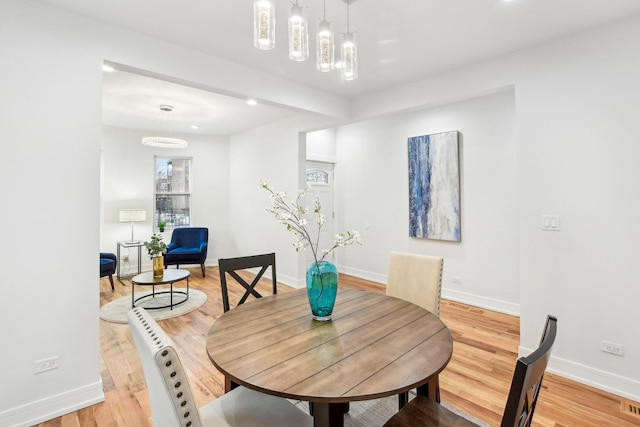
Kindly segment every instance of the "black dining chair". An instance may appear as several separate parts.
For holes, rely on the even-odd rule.
[[[225,313],[230,310],[229,294],[228,290],[227,275],[231,276],[234,280],[244,288],[244,293],[237,305],[243,304],[250,295],[260,299],[262,296],[255,288],[258,283],[268,269],[271,268],[271,272],[272,290],[273,294],[277,294],[276,266],[275,257],[275,253],[264,254],[232,258],[222,258],[218,260],[222,293],[223,308]],[[250,283],[239,275],[238,271],[245,270],[259,268],[261,268]]]
[[[551,354],[551,350],[556,337],[557,327],[557,318],[548,315],[539,347],[532,353],[517,360],[512,382],[502,419],[501,427],[530,427],[544,374]],[[383,425],[386,427],[428,426],[433,427],[477,427],[476,424],[453,412],[435,401],[419,394]]]

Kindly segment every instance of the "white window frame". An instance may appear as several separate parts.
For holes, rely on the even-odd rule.
[[[167,224],[164,230],[166,231],[183,226],[190,226],[192,219],[192,176],[193,158],[189,156],[154,155],[153,162],[153,222],[154,220],[153,228],[154,232],[159,232],[157,212],[158,212],[157,203],[158,196],[166,195],[175,196],[187,196],[188,201],[189,219],[189,223],[180,225],[170,224],[172,225]],[[157,171],[156,166],[159,159],[167,159],[168,161],[181,160],[187,160],[189,164],[188,191],[184,192],[162,191],[158,191],[158,178],[156,174]]]

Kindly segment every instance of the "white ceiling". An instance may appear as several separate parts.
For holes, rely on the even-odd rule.
[[[318,19],[322,14],[322,2],[318,0],[300,0],[300,5],[306,5],[310,26],[311,59],[304,62],[295,62],[288,59],[286,36],[286,18],[291,1],[276,0],[276,48],[271,51],[256,50],[252,43],[252,0],[121,0],[99,1],[75,0],[37,0],[42,3],[70,11],[121,27],[130,29],[260,70],[296,82],[349,98],[399,85],[557,38],[640,12],[640,0],[350,0],[350,23],[358,41],[359,78],[351,82],[341,82],[337,73],[321,73],[315,70],[313,30]],[[159,106],[159,98],[153,96],[154,87],[165,90],[157,81],[142,91],[135,91],[136,84],[143,85],[142,80],[130,76],[117,78],[115,74],[105,80],[105,93],[112,97],[105,105],[114,111],[105,111],[105,120],[125,122],[134,109],[135,97],[149,96]],[[221,130],[207,133],[222,134],[234,131],[233,119],[244,106],[234,99],[231,112],[223,112],[220,103],[210,127]],[[326,0],[326,18],[334,23],[338,33],[346,30],[346,0]],[[196,101],[198,89],[184,89],[184,96],[193,104],[194,120],[210,105],[216,105],[218,98]],[[268,121],[282,113],[273,107],[260,106],[267,111],[254,116],[262,117],[274,114]],[[242,127],[249,121],[243,118]]]
[[[145,131],[156,136],[168,136],[167,133],[182,133],[206,135],[228,135],[283,119],[297,113],[286,109],[264,105],[248,106],[246,100],[218,94],[120,70],[103,74],[102,120],[103,124]],[[164,104],[173,106],[173,111],[169,113],[162,112],[159,106]],[[193,129],[192,125],[197,125],[199,129]]]

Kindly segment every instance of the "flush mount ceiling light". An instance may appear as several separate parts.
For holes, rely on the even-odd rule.
[[[340,51],[341,55],[340,67],[336,66],[335,56],[334,33],[331,22],[326,19],[326,0],[323,0],[323,16],[319,22],[316,37],[316,69],[322,72],[329,72],[339,67],[341,77],[347,81],[356,79],[358,75],[357,64],[357,49],[354,34],[350,29],[349,18],[349,6],[357,0],[342,0],[347,6],[347,25]],[[303,7],[299,5],[299,0],[292,0],[292,5],[288,21],[288,36],[289,58],[294,61],[305,61],[309,56],[308,24]],[[255,0],[254,5],[253,25],[254,31],[254,47],[263,50],[269,50],[275,48],[275,7],[272,0]]]
[[[160,136],[151,136],[142,138],[142,144],[148,146],[160,148],[186,148],[188,145],[187,141],[182,139],[177,138]],[[173,111],[173,106],[164,104],[160,106],[160,110],[163,117]],[[170,131],[171,134],[171,128]]]

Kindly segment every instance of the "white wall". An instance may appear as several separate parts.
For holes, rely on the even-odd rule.
[[[441,107],[364,121],[338,128],[337,137],[336,196],[338,208],[338,230],[357,228],[361,233],[365,246],[341,248],[340,270],[386,284],[389,253],[394,250],[444,257],[443,296],[504,312],[519,313],[519,293],[517,282],[517,247],[515,103],[513,90],[501,93]],[[415,136],[452,131],[460,131],[461,211],[461,243],[409,238],[407,138]],[[461,284],[454,283],[452,277],[461,278]]]
[[[260,186],[262,180],[266,179],[271,187],[278,191],[286,191],[288,195],[295,197],[297,191],[306,186],[305,167],[306,147],[305,130],[327,125],[331,120],[321,115],[303,115],[249,131],[233,135],[230,142],[230,173],[229,177],[231,214],[230,221],[230,232],[235,240],[235,250],[230,252],[228,256],[237,256],[273,252],[277,253],[276,261],[278,281],[297,288],[304,286],[304,257],[295,251],[293,245],[295,238],[265,210],[271,205],[269,193]]]
[[[192,157],[191,184],[191,214],[192,226],[209,228],[209,247],[206,265],[216,265],[217,253],[229,246],[229,138],[225,136],[179,135],[188,141],[189,145],[186,149],[166,149],[143,146],[140,142],[143,132],[108,126],[102,126],[102,221],[100,246],[102,251],[117,253],[117,241],[130,240],[131,230],[130,223],[119,223],[119,209],[140,208],[147,210],[147,221],[134,224],[134,238],[147,241],[153,232],[154,155]],[[123,264],[123,273],[136,271],[137,250],[130,250],[130,264]],[[146,250],[142,247],[143,268],[148,270],[151,264],[146,254]],[[171,230],[167,230],[163,233],[164,241],[168,243],[171,239]]]
[[[336,128],[330,128],[306,133],[306,161],[312,161],[330,163],[334,163],[337,161],[336,138]]]
[[[66,39],[65,20],[51,21],[39,13],[40,9],[16,2],[1,2],[0,14],[0,57],[4,58],[0,73],[0,132],[3,136],[4,165],[0,170],[0,183],[3,200],[0,219],[3,224],[3,243],[0,247],[3,290],[3,307],[0,313],[0,326],[3,338],[0,368],[0,425],[11,426],[32,418],[95,403],[104,399],[99,365],[98,290],[100,111],[101,82],[100,57],[91,51],[82,36],[62,49],[61,40]],[[34,375],[34,361],[58,355],[60,368]]]
[[[519,196],[519,283],[521,287],[522,347],[531,349],[538,340],[544,316],[549,313],[558,315],[560,332],[554,367],[566,375],[640,400],[640,342],[637,329],[640,319],[637,303],[640,299],[640,283],[636,269],[640,228],[640,170],[637,166],[640,150],[637,136],[640,132],[640,58],[637,54],[637,42],[640,38],[640,17],[531,51],[521,62],[525,68],[517,85],[518,178]],[[557,233],[540,232],[542,214],[560,214],[561,231]],[[600,346],[602,339],[625,345],[625,357],[601,353]]]
[[[364,96],[356,100],[355,117],[377,116],[426,106],[448,104],[511,86],[515,86],[516,140],[517,242],[517,285],[520,290],[521,352],[525,353],[536,347],[547,314],[558,315],[559,332],[550,367],[555,373],[640,401],[640,344],[636,327],[640,322],[640,312],[636,307],[640,294],[640,287],[634,267],[640,235],[640,199],[637,195],[640,170],[634,164],[640,156],[640,145],[637,141],[640,109],[640,58],[637,54],[637,42],[640,38],[640,15],[596,29],[390,90]],[[542,215],[560,215],[561,232],[542,232]],[[602,339],[624,345],[625,357],[606,354],[599,350]]]

